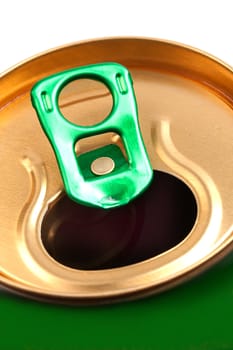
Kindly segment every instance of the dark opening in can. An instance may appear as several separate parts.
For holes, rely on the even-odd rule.
[[[190,232],[195,222],[197,214],[197,207],[195,198],[190,189],[181,181],[175,177],[160,171],[156,171],[151,186],[142,196],[125,206],[107,211],[103,209],[83,206],[72,201],[66,195],[62,195],[49,205],[49,209],[44,217],[41,228],[42,241],[49,254],[60,263],[73,268],[88,270],[109,269],[133,264],[151,258],[168,250],[180,243]]]

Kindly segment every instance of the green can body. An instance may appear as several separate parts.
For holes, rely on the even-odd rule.
[[[8,350],[14,349],[23,350],[40,350],[106,349],[119,349],[130,350],[134,349],[185,350],[208,350],[233,349],[232,319],[233,315],[233,305],[232,301],[233,285],[232,275],[233,269],[233,260],[231,254],[225,260],[194,279],[164,293],[136,301],[120,303],[112,305],[93,307],[59,306],[29,300],[3,292],[0,299],[1,317],[1,329],[0,348]]]

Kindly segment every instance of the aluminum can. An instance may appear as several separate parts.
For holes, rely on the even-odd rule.
[[[1,193],[0,214],[1,226],[0,249],[0,282],[4,291],[0,300],[1,308],[9,325],[8,314],[15,314],[14,326],[19,318],[23,320],[16,332],[18,344],[24,342],[20,331],[29,327],[32,335],[28,337],[28,348],[54,348],[48,334],[32,347],[39,321],[49,314],[44,326],[49,324],[57,335],[56,348],[73,348],[74,330],[79,328],[77,347],[88,348],[152,348],[159,344],[161,349],[220,349],[224,342],[226,349],[233,347],[233,338],[229,325],[218,325],[222,331],[216,331],[216,319],[225,319],[232,316],[232,268],[231,259],[233,224],[233,96],[233,69],[214,57],[190,47],[166,41],[138,38],[114,38],[79,43],[59,48],[34,57],[3,74],[0,79],[0,125]],[[38,121],[30,99],[31,88],[40,79],[67,69],[101,62],[117,62],[127,67],[132,76],[138,107],[139,122],[145,144],[154,172],[153,182],[144,194],[125,206],[107,211],[75,204],[65,196],[55,157]],[[74,123],[86,126],[96,124],[109,115],[112,105],[112,95],[103,84],[83,79],[67,85],[60,94],[59,105],[64,116]],[[76,146],[77,152],[85,153],[102,144],[120,144],[119,134],[112,132],[82,140]],[[114,303],[119,302],[116,306],[86,309],[63,307],[57,304],[93,305]],[[31,299],[40,299],[39,303],[12,296],[11,291]],[[119,335],[114,341],[103,339],[104,334],[114,337],[116,329]],[[151,339],[153,327],[160,330],[155,340]],[[34,329],[30,324],[30,312],[37,321]],[[91,330],[93,337],[86,337],[85,326]],[[206,330],[206,324],[212,325],[211,338]],[[171,337],[166,338],[164,328],[169,329]],[[60,329],[65,329],[65,337],[61,340]],[[148,298],[144,298],[166,290],[170,291]],[[183,332],[182,341],[178,341],[178,332]],[[140,298],[144,299],[136,302],[121,302]],[[17,341],[10,338],[11,349]],[[46,306],[44,300],[57,305]],[[139,316],[144,324],[139,327]],[[125,333],[127,327],[134,332]]]

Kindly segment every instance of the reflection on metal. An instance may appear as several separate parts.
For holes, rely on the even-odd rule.
[[[176,263],[177,267],[187,264],[192,265],[196,260],[197,255],[200,261],[207,255],[211,254],[212,250],[212,246],[218,238],[219,231],[221,226],[222,218],[222,204],[221,197],[217,188],[211,177],[198,165],[180,153],[173,143],[171,136],[170,122],[167,120],[161,120],[155,127],[156,133],[153,137],[153,139],[156,143],[156,149],[160,158],[172,169],[174,174],[183,180],[189,185],[196,197],[199,209],[198,221],[204,222],[208,217],[208,223],[205,228],[205,234],[201,235],[197,243],[191,247],[185,255],[177,259]],[[174,262],[173,265],[166,268],[175,268]],[[195,228],[192,230],[197,232]]]
[[[33,253],[36,246],[34,242],[30,243],[33,236],[33,232],[40,230],[41,229],[36,226],[40,225],[38,219],[40,215],[41,209],[44,205],[44,200],[46,195],[47,183],[46,169],[44,163],[37,154],[31,152],[30,155],[26,155],[22,158],[21,162],[25,169],[29,177],[30,185],[30,189],[29,196],[19,216],[18,225],[18,235],[17,239],[18,245],[18,249],[22,259],[30,271],[36,276],[40,276],[43,280],[51,282],[53,280],[53,276],[48,274],[34,258],[30,251],[29,247],[32,244],[31,248]]]

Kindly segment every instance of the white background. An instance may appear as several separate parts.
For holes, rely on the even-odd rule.
[[[38,1],[32,0],[0,0],[0,72],[37,53],[61,45],[86,39],[114,36],[142,36],[167,39],[184,43],[201,49],[213,54],[233,66],[233,0],[182,0],[166,0],[160,1],[138,0],[95,0],[75,0],[42,0]]]

